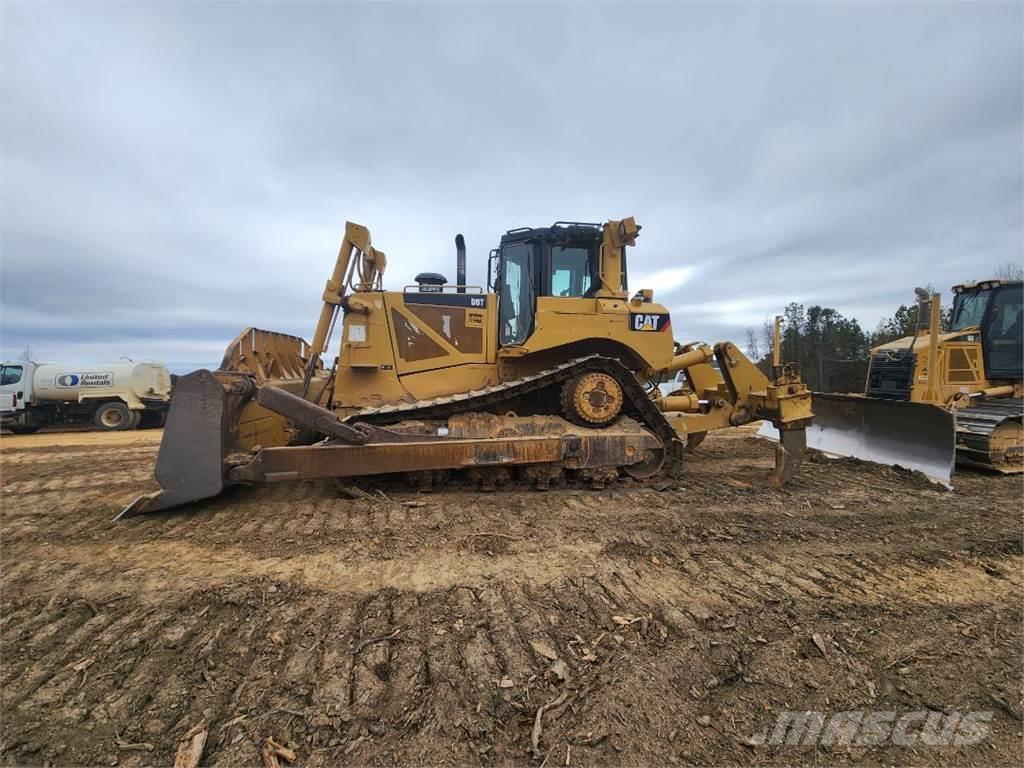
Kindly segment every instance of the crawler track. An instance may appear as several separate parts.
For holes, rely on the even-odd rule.
[[[524,398],[540,395],[549,404],[559,404],[558,389],[572,378],[584,373],[602,372],[614,377],[624,390],[624,413],[632,416],[658,437],[664,447],[665,457],[662,473],[669,477],[678,477],[683,468],[684,444],[654,402],[629,370],[615,359],[593,355],[571,360],[552,368],[482,390],[407,404],[397,404],[362,410],[345,418],[349,423],[366,422],[385,425],[416,419],[443,420],[455,415],[477,411],[500,413],[507,411]],[[558,415],[556,411],[549,410],[550,415]]]
[[[958,464],[996,470],[1006,474],[1024,472],[1024,446],[1021,425],[1024,418],[1024,399],[991,399],[956,411],[956,448]]]

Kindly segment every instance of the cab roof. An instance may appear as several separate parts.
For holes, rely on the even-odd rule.
[[[969,281],[952,287],[952,291],[957,294],[967,291],[978,289],[985,290],[989,290],[1006,285],[1021,285],[1024,281],[1018,280],[989,279],[981,281]]]
[[[549,227],[535,228],[522,227],[509,230],[501,237],[501,245],[518,242],[524,242],[534,240],[567,241],[577,242],[584,241],[599,240],[602,235],[602,225],[596,223],[570,222],[558,221]]]

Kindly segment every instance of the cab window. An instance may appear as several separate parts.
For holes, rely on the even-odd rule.
[[[23,370],[23,366],[3,366],[0,370],[0,386],[17,384],[21,381]]]
[[[532,330],[535,294],[532,270],[532,244],[518,244],[504,247],[501,254],[499,306],[499,335],[501,344],[507,345],[523,344]]]
[[[1011,287],[1001,289],[996,293],[993,308],[991,327],[991,332],[994,337],[1018,340],[1021,336],[1022,322],[1024,311],[1024,294],[1019,288],[1015,289]]]
[[[991,312],[984,335],[984,342],[987,353],[986,367],[990,376],[1017,378],[1021,376],[1024,365],[1024,291],[1019,284],[998,288],[993,296]]]
[[[584,247],[564,246],[552,246],[551,251],[551,277],[549,295],[557,297],[583,297],[589,293],[593,285],[592,262],[589,249]]]
[[[954,304],[953,315],[951,319],[950,330],[955,331],[971,327],[980,326],[983,318],[990,294],[987,290],[975,290],[957,295]]]

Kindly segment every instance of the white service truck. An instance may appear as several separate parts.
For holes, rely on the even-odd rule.
[[[171,380],[168,370],[158,362],[124,362],[96,365],[67,365],[18,361],[3,362],[0,368],[0,426],[17,434],[28,434],[50,424],[92,423],[99,430],[119,430],[163,425],[169,405]]]

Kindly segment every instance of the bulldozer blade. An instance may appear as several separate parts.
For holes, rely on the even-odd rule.
[[[209,370],[199,370],[180,378],[175,385],[158,455],[155,474],[161,487],[160,491],[140,496],[125,507],[115,519],[156,511],[218,495],[224,489],[225,416],[228,400],[224,387]]]
[[[920,403],[824,393],[813,393],[814,423],[807,429],[807,445],[828,455],[850,457],[883,465],[896,466],[920,472],[933,481],[949,487],[955,459],[955,420],[952,414],[936,406]],[[778,440],[778,434],[771,422],[764,422],[758,435]]]

